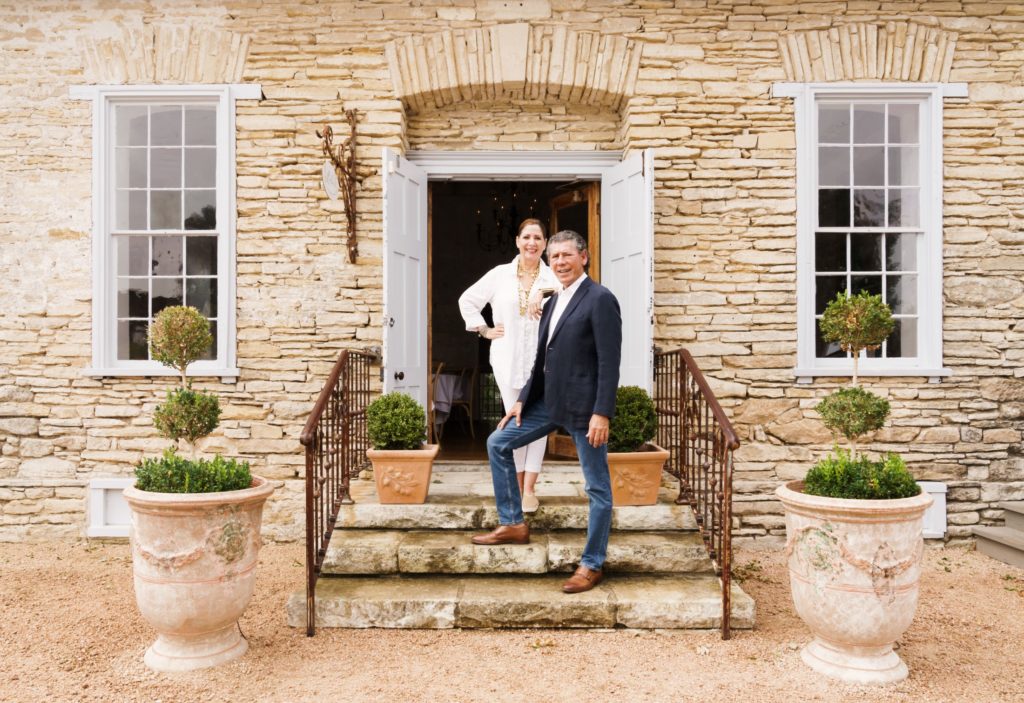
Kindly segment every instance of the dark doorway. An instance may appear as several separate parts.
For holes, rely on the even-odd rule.
[[[489,366],[489,342],[466,331],[457,305],[460,294],[493,267],[511,261],[517,254],[515,239],[519,223],[530,216],[540,219],[549,229],[555,218],[560,229],[575,229],[587,239],[593,253],[598,245],[596,221],[598,183],[540,181],[437,181],[430,183],[430,263],[429,340],[431,377],[440,369],[443,383],[458,389],[456,393],[464,402],[450,407],[443,423],[439,423],[441,450],[438,460],[480,460],[486,458],[485,439],[505,412]],[[594,197],[594,202],[588,205],[586,197]],[[483,315],[490,321],[488,308]],[[588,193],[581,198],[580,189]]]

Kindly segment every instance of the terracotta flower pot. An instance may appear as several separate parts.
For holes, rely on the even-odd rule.
[[[235,491],[192,494],[148,492],[131,487],[123,491],[131,510],[130,536],[136,597],[142,616],[159,633],[156,641],[147,649],[144,660],[151,669],[167,672],[185,671],[218,665],[243,655],[248,646],[236,623],[252,596],[259,548],[262,543],[260,532],[263,505],[274,489],[266,479],[254,476],[251,488]]]
[[[367,456],[372,464],[379,502],[386,504],[417,504],[425,502],[429,487],[434,459],[439,451],[439,444],[427,444],[420,450],[367,450]]]
[[[670,452],[654,444],[645,444],[646,449],[635,452],[609,452],[608,459],[612,490],[613,505],[631,506],[640,505],[652,505],[656,503],[661,483],[663,468]]]
[[[923,514],[933,500],[926,492],[911,498],[884,500],[839,499],[803,494],[803,481],[794,481],[778,488],[775,493],[786,509],[787,552],[793,600],[797,612],[816,637],[802,651],[802,660],[818,672],[852,683],[883,684],[902,680],[908,676],[907,667],[891,647],[909,626],[916,610],[923,545]]]

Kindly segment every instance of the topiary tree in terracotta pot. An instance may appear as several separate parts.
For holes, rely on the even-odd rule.
[[[645,389],[635,386],[622,386],[617,389],[615,412],[609,423],[608,458],[614,505],[651,505],[656,503],[664,465],[669,455],[668,451],[650,442],[657,434],[657,415],[655,405]]]
[[[367,450],[367,456],[372,464],[379,502],[393,504],[422,503],[426,500],[432,471],[432,463],[439,450],[439,444],[425,444],[427,433],[426,413],[416,400],[404,393],[392,392],[378,397],[367,406],[367,433],[372,448]]]
[[[878,296],[863,292],[853,297],[842,292],[827,306],[820,324],[825,340],[835,342],[852,356],[853,385],[830,394],[817,407],[825,426],[848,440],[849,449],[835,449],[808,471],[805,479],[781,486],[775,491],[786,510],[787,547],[792,595],[797,612],[816,636],[802,651],[803,661],[820,673],[849,682],[881,684],[903,680],[909,672],[893,648],[894,641],[909,627],[916,609],[923,542],[923,516],[932,499],[919,488],[899,455],[891,453],[875,460],[858,451],[857,439],[882,427],[891,410],[888,401],[858,386],[858,359],[861,351],[879,348],[894,327],[891,311]]]
[[[160,312],[150,326],[150,356],[179,372],[182,385],[167,392],[165,401],[156,408],[153,421],[161,435],[175,442],[161,457],[143,459],[136,467],[136,484],[124,492],[132,513],[130,530],[136,598],[142,615],[158,632],[158,638],[146,651],[145,664],[158,671],[184,671],[217,665],[241,656],[248,646],[236,624],[253,593],[263,505],[274,489],[265,478],[251,475],[249,463],[217,455],[211,459],[197,457],[196,442],[217,428],[220,412],[218,396],[192,390],[187,367],[205,353],[211,343],[208,321],[194,308],[170,307]],[[187,440],[191,449],[189,458],[178,455],[178,441]]]

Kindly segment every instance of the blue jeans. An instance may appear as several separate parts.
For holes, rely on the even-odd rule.
[[[496,430],[488,437],[487,446],[500,525],[512,525],[524,522],[513,451],[548,434],[560,427],[550,421],[546,405],[542,401],[534,404],[521,416],[521,425],[517,426],[514,419],[510,420],[503,429]],[[589,513],[587,539],[580,563],[592,570],[600,570],[605,560],[612,516],[611,486],[607,458],[607,444],[595,449],[588,443],[586,430],[566,429],[574,440],[585,480],[585,489],[589,498]]]

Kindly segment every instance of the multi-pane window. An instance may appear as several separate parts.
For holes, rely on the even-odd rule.
[[[858,370],[865,375],[921,375],[935,378],[951,374],[942,364],[942,245],[943,97],[966,97],[966,84],[938,83],[774,83],[772,93],[775,98],[793,98],[796,143],[797,307],[796,377],[849,375],[854,364],[847,354],[821,338],[819,321],[826,306],[837,294],[864,291],[881,295],[893,310],[896,326],[881,348],[864,354]]]
[[[839,293],[855,294],[862,291],[881,295],[893,310],[897,326],[879,350],[868,352],[868,356],[889,359],[918,357],[920,345],[919,298],[921,244],[923,239],[922,184],[921,101],[826,99],[816,101],[816,221],[813,248],[814,282],[815,355],[818,359],[847,357],[835,344],[824,341],[817,323],[827,304]]]
[[[210,320],[214,341],[205,358],[212,359],[216,357],[218,313],[218,238],[223,234],[218,227],[217,206],[218,123],[216,103],[148,103],[126,102],[112,105],[112,150],[111,159],[112,215],[109,219],[116,281],[115,340],[116,361],[148,361],[147,329],[154,316],[167,306],[184,305],[195,307]]]

